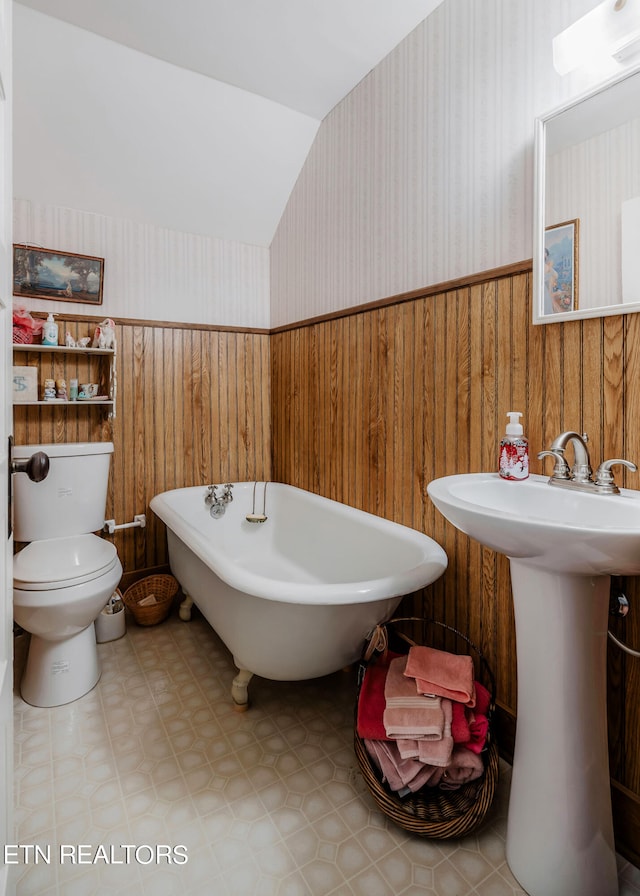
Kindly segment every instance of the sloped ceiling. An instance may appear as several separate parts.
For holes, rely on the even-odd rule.
[[[179,0],[21,0],[14,4],[14,194],[20,198],[144,221],[160,226],[268,247],[322,118],[443,0]]]

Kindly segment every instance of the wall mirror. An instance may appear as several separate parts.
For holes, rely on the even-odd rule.
[[[534,246],[533,272],[534,284],[533,323],[544,323],[640,311],[640,67],[636,67],[536,120],[535,145]]]

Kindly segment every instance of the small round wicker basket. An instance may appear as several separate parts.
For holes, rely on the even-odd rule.
[[[173,600],[178,590],[178,581],[170,574],[158,574],[145,577],[132,585],[126,590],[123,596],[123,601],[132,614],[137,624],[145,626],[154,625],[166,619],[170,612]],[[145,605],[139,603],[152,596],[155,598],[155,602]]]
[[[462,633],[440,622],[410,617],[392,620],[377,628],[378,636],[383,629],[385,643],[396,631],[397,624],[409,622],[440,626],[460,638],[476,652],[481,668],[478,672],[491,693],[491,705],[489,713],[489,735],[483,755],[485,773],[481,778],[464,785],[459,790],[443,791],[433,787],[424,787],[402,799],[382,782],[380,773],[373,763],[354,725],[354,750],[363,778],[378,808],[399,826],[410,832],[429,838],[444,839],[463,837],[481,826],[493,802],[499,775],[499,754],[491,729],[491,716],[495,707],[495,679],[481,651]],[[359,678],[361,684],[367,663],[375,660],[370,642],[363,655]],[[415,643],[400,633],[400,638],[411,644]]]

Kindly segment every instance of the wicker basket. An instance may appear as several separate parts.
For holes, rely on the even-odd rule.
[[[477,654],[481,668],[475,672],[490,691],[489,734],[483,756],[486,771],[481,778],[464,785],[459,790],[443,791],[433,787],[424,787],[412,794],[401,798],[384,784],[365,747],[354,725],[354,747],[357,760],[365,782],[379,809],[401,827],[415,834],[434,839],[449,839],[468,835],[482,824],[494,799],[499,773],[498,749],[491,732],[491,718],[495,705],[495,679],[481,651],[464,635],[455,629],[437,621],[407,617],[393,620],[375,629],[375,636],[383,635],[385,644],[393,637],[396,641],[395,650],[401,638],[407,644],[415,643],[397,630],[398,623],[419,623],[439,626],[463,640]],[[375,660],[375,645],[370,641],[365,649],[359,672],[359,682],[362,682],[367,665]]]
[[[143,578],[128,588],[123,595],[123,601],[134,617],[137,624],[145,626],[154,625],[161,622],[168,616],[171,609],[173,599],[178,591],[178,582],[172,575],[164,574],[158,574]],[[139,602],[152,595],[155,596],[156,602],[149,605],[141,606]]]
[[[33,344],[33,333],[25,328],[13,325],[13,344]]]

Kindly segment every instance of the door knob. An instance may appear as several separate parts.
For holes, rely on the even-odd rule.
[[[49,472],[50,462],[48,455],[41,451],[37,451],[27,461],[11,461],[10,469],[12,474],[22,472],[26,473],[29,479],[34,482],[40,482],[46,478]]]

